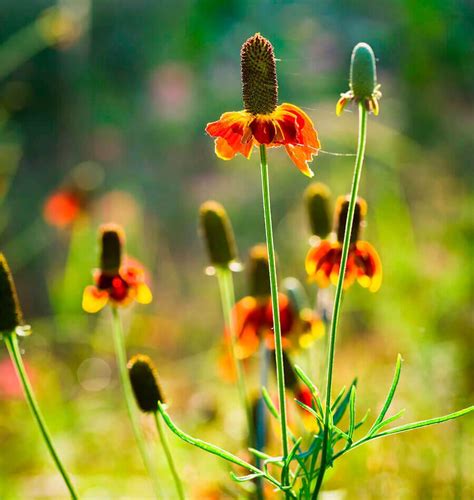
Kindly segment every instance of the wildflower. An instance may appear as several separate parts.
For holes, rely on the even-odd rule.
[[[79,216],[82,210],[84,201],[78,191],[73,189],[62,189],[53,193],[47,198],[43,208],[43,216],[46,222],[61,229],[66,227],[73,223]]]
[[[205,241],[210,261],[213,266],[228,268],[232,270],[236,270],[240,269],[240,264],[237,260],[237,250],[233,230],[228,216],[224,208],[220,203],[213,201],[207,201],[200,206],[200,227],[202,236]]]
[[[371,47],[365,43],[359,43],[354,48],[352,53],[350,71],[350,90],[342,94],[336,106],[336,114],[339,116],[348,102],[362,102],[367,110],[377,116],[379,112],[379,106],[378,101],[382,96],[380,90],[380,86],[377,82],[375,56]]]
[[[357,280],[360,285],[374,292],[379,289],[382,281],[382,267],[380,259],[374,247],[368,242],[359,240],[360,231],[367,209],[366,203],[363,199],[359,198],[356,203],[349,253],[344,281],[344,288],[347,288]],[[341,197],[337,200],[336,213],[337,226],[336,230],[337,242],[326,239],[321,241],[309,250],[306,259],[306,270],[310,279],[315,281],[321,287],[327,287],[330,283],[337,284],[342,253],[342,246],[349,203],[349,197]]]
[[[269,349],[274,349],[274,340],[272,306],[270,291],[268,269],[268,259],[265,245],[257,245],[251,250],[249,267],[250,271],[250,279],[252,295],[244,297],[235,304],[233,312],[236,326],[237,346],[237,355],[239,359],[245,359],[254,354],[258,349],[260,341],[264,341]],[[309,346],[308,337],[316,338],[320,336],[323,325],[318,315],[306,308],[298,310],[287,294],[279,293],[279,306],[283,346],[285,348],[299,347],[303,348]]]
[[[120,226],[113,224],[106,224],[100,228],[101,254],[101,264],[99,269],[95,270],[93,274],[95,285],[88,286],[84,289],[82,307],[86,312],[93,313],[100,311],[109,302],[115,306],[125,306],[135,301],[142,304],[149,304],[153,298],[151,292],[145,281],[145,272],[141,264],[130,258],[123,259],[124,234]]]
[[[298,107],[288,103],[278,104],[278,87],[273,47],[269,41],[257,33],[244,43],[241,50],[241,65],[242,87],[244,110],[236,112],[227,112],[221,115],[220,120],[207,124],[206,131],[210,136],[215,137],[215,151],[217,156],[224,160],[231,160],[238,152],[249,159],[254,146],[265,145],[269,147],[284,146],[290,158],[300,171],[310,177],[314,174],[308,165],[320,149],[320,143],[312,122],[308,115]]]
[[[140,354],[133,357],[127,365],[132,388],[138,405],[142,411],[148,413],[158,411],[158,402],[165,403],[164,396],[158,381],[157,371],[153,364],[152,360],[148,356]]]

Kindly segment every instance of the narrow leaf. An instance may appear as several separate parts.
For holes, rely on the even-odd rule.
[[[382,428],[401,417],[405,412],[405,409],[403,409],[398,412],[392,416],[384,420],[374,428],[370,435],[372,435],[376,433]]]
[[[350,392],[349,411],[349,428],[348,432],[349,440],[352,442],[353,435],[355,430],[355,409],[356,393],[356,389],[355,385],[352,385],[351,388]]]
[[[308,388],[312,394],[312,395],[316,401],[319,410],[322,417],[324,416],[324,413],[321,400],[319,395],[319,391],[315,385],[310,379],[299,365],[294,365],[295,372],[300,379]]]
[[[383,420],[385,415],[389,408],[393,399],[400,377],[401,370],[402,358],[400,354],[398,354],[397,359],[394,376],[392,382],[389,392],[387,396],[383,407],[379,415],[369,431],[368,435],[372,434],[374,428],[378,426]]]
[[[342,418],[344,414],[348,404],[349,404],[351,391],[352,387],[356,388],[357,384],[357,378],[355,378],[351,384],[350,388],[351,388],[342,401],[334,413],[334,424],[338,424]]]
[[[341,400],[344,395],[346,388],[344,385],[343,387],[337,396],[334,402],[331,407],[331,411],[332,409],[333,413],[338,404]]]
[[[307,405],[296,399],[295,398],[295,402],[302,408],[307,411],[316,418],[319,423],[323,426],[324,426],[324,422],[320,415],[312,408]]]
[[[257,473],[251,474],[244,476],[237,476],[235,473],[231,471],[230,474],[232,478],[235,482],[246,482],[263,476],[263,473]]]
[[[276,419],[280,418],[278,411],[273,403],[269,394],[266,388],[262,386],[262,395],[265,403],[267,407],[270,412]]]

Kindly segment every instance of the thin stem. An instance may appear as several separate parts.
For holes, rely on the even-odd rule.
[[[115,348],[120,377],[124,396],[129,417],[131,422],[137,445],[139,449],[145,467],[152,481],[156,497],[160,499],[161,495],[155,470],[146,447],[145,441],[140,428],[135,407],[133,392],[127,369],[127,359],[126,350],[121,319],[118,311],[116,307],[112,307],[113,328],[113,332]]]
[[[327,465],[327,459],[329,439],[330,415],[333,373],[335,352],[336,337],[342,300],[344,280],[349,252],[351,235],[354,215],[357,197],[365,151],[367,122],[367,112],[364,106],[360,102],[359,107],[359,130],[358,143],[348,212],[346,221],[339,274],[336,289],[331,324],[327,362],[326,406],[325,409],[325,422],[322,451],[321,465],[314,492],[312,498],[316,500],[319,494]]]
[[[275,253],[274,248],[271,212],[271,206],[268,168],[265,145],[260,145],[261,169],[262,191],[263,205],[267,247],[269,264],[269,274],[271,291],[272,309],[274,330],[275,348],[276,371],[279,400],[281,431],[282,437],[282,451],[283,461],[285,461],[289,451],[288,446],[287,413],[286,406],[282,343],[278,291]],[[286,477],[282,477],[282,482],[283,486],[288,485],[288,475],[285,474]]]
[[[252,415],[250,405],[248,399],[248,394],[242,364],[237,355],[237,335],[234,315],[231,313],[235,303],[235,294],[232,273],[229,269],[217,266],[216,270],[225,325],[228,329],[230,334],[230,353],[233,360],[237,376],[238,389],[242,405],[245,412],[249,436],[249,440],[253,445],[255,436]]]
[[[185,499],[184,489],[176,468],[166,435],[164,431],[160,416],[156,410],[154,414],[156,425],[167,461],[175,483],[178,496],[181,500]]]
[[[37,402],[31,385],[23,363],[17,337],[15,333],[4,335],[5,342],[19,378],[21,382],[29,407],[37,423],[46,445],[68,489],[72,499],[77,499],[78,497],[70,478],[64,467],[54,446],[49,432]]]

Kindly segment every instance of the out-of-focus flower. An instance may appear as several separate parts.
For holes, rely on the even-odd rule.
[[[264,341],[269,349],[274,349],[274,339],[272,306],[269,283],[267,250],[265,245],[258,245],[252,248],[250,255],[250,278],[252,294],[243,298],[236,303],[233,312],[236,329],[237,343],[236,347],[237,357],[242,360],[254,354],[258,349],[260,341]],[[279,293],[279,306],[283,345],[285,349],[309,347],[308,336],[318,338],[324,330],[323,324],[317,314],[307,309],[298,310],[286,294]]]
[[[158,402],[165,403],[164,396],[158,381],[158,377],[156,369],[152,361],[148,356],[139,354],[133,357],[129,362],[127,366],[132,387],[136,401],[139,407],[143,412],[148,413],[158,411]]]
[[[356,202],[349,253],[344,281],[344,288],[347,288],[357,280],[360,285],[375,293],[380,288],[382,280],[382,265],[378,254],[372,245],[368,242],[359,240],[359,235],[367,209],[366,202],[360,198]],[[349,196],[338,198],[336,209],[337,241],[326,239],[321,241],[310,249],[306,258],[306,270],[310,280],[314,281],[322,288],[337,283],[342,253],[342,246],[349,203]]]
[[[45,10],[36,22],[38,31],[49,45],[57,44],[64,49],[70,46],[81,36],[81,26],[79,18],[70,9],[53,7]]]
[[[93,274],[95,285],[88,286],[84,289],[82,307],[86,312],[93,313],[100,311],[109,302],[114,306],[126,306],[135,301],[142,304],[149,304],[153,298],[151,292],[145,281],[145,271],[141,264],[130,258],[123,258],[123,249],[125,241],[124,233],[120,226],[113,224],[106,224],[101,227],[100,232],[101,254],[101,264],[99,269],[95,270]]]
[[[284,146],[290,158],[300,171],[310,177],[314,174],[308,165],[321,148],[317,133],[309,116],[301,109],[293,104],[285,103],[278,105],[278,87],[273,47],[269,41],[257,33],[243,44],[241,51],[241,69],[244,110],[236,112],[225,112],[218,121],[207,124],[206,131],[210,136],[215,137],[215,151],[217,156],[224,160],[231,160],[238,152],[249,159],[254,146],[266,145],[268,147]]]
[[[317,182],[318,183],[311,183],[306,189],[304,193],[304,200],[310,227],[313,236],[324,238],[331,232],[331,217],[329,203],[331,193],[329,189],[325,184]]]
[[[53,193],[47,198],[43,207],[43,216],[46,222],[51,225],[62,229],[72,224],[80,216],[84,203],[84,198],[78,190],[65,188]]]
[[[378,115],[379,111],[379,106],[378,101],[382,96],[380,90],[380,86],[377,82],[375,56],[371,47],[365,43],[359,43],[354,48],[352,53],[350,71],[350,90],[342,94],[336,106],[336,114],[339,116],[348,102],[362,103],[367,110],[374,113],[374,115]]]

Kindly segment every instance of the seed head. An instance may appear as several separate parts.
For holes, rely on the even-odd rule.
[[[311,230],[314,235],[324,238],[328,235],[331,230],[331,218],[329,206],[329,201],[331,194],[330,190],[325,184],[319,183],[311,183],[304,192],[304,199],[306,207]]]
[[[158,402],[165,403],[164,398],[158,380],[157,373],[152,361],[148,356],[139,354],[133,357],[128,363],[129,376],[134,394],[138,405],[141,410],[148,413],[158,411]]]
[[[340,243],[343,243],[345,228],[349,206],[349,196],[344,197],[342,196],[337,200],[336,217],[336,224],[337,238]],[[359,238],[361,230],[367,210],[367,204],[362,198],[358,198],[355,206],[351,237],[351,243],[357,242]]]
[[[269,274],[269,265],[267,248],[265,244],[258,244],[251,248],[249,255],[249,263],[248,267],[250,290],[251,295],[255,297],[268,297],[271,293]]]
[[[257,33],[245,42],[241,49],[241,71],[243,102],[245,110],[254,115],[259,114],[270,114],[276,109],[278,102],[278,84],[277,80],[275,59],[273,47],[269,41],[258,33]]]
[[[237,252],[235,240],[230,220],[223,206],[215,201],[207,201],[200,206],[200,228],[202,236],[205,241],[210,261],[212,265],[228,267],[231,262],[236,260],[237,256]]]
[[[0,253],[0,332],[10,333],[23,324],[23,317],[16,290],[15,284],[7,261],[4,255]]]
[[[123,229],[119,225],[112,223],[101,225],[100,232],[101,258],[100,263],[101,272],[113,275],[118,274],[121,265],[124,244],[125,242],[125,235]]]
[[[352,52],[350,71],[350,86],[356,101],[363,101],[372,97],[372,96],[376,90],[377,84],[375,56],[373,50],[367,43],[357,43]]]

